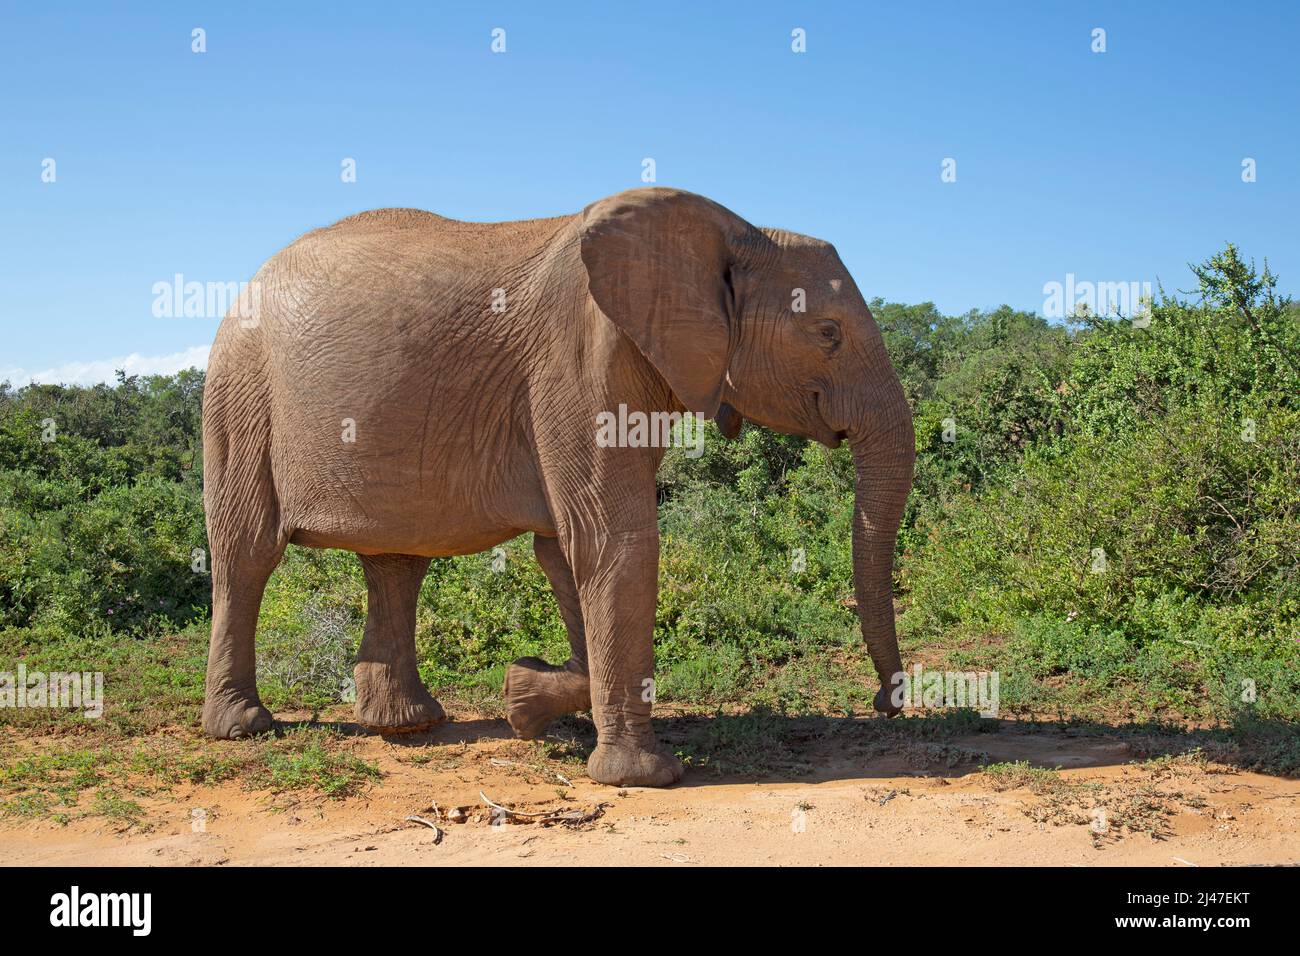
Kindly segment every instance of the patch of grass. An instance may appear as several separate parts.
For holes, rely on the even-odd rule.
[[[716,705],[732,701],[744,696],[750,673],[750,668],[744,652],[734,645],[724,644],[719,646],[701,648],[699,655],[671,662],[656,681],[656,698],[668,702],[690,702]]]
[[[1198,746],[1181,753],[1165,753],[1139,762],[1138,766],[1155,780],[1164,779],[1196,772],[1209,772],[1209,761],[1204,749]]]
[[[36,754],[8,754],[0,763],[0,815],[33,818],[48,818],[63,822],[76,818],[101,817],[124,829],[141,825],[143,811],[139,804],[124,797],[120,791],[130,788],[129,774],[120,754],[110,747],[76,747],[57,745]],[[85,794],[90,794],[89,802],[83,801]]]
[[[801,655],[786,664],[756,675],[755,686],[739,698],[745,703],[760,706],[783,713],[815,715],[828,714],[851,715],[857,713],[871,713],[876,684],[865,649],[845,651],[839,647],[819,649],[807,648]]]
[[[0,632],[0,671],[14,672],[20,660],[29,672],[103,673],[103,718],[87,718],[83,711],[52,708],[7,708],[0,710],[0,724],[36,734],[84,734],[88,729],[102,738],[143,736],[180,724],[196,724],[202,704],[208,635],[208,624],[202,621],[171,635],[134,638],[111,633],[105,628],[92,626],[80,636],[42,628],[11,628]]]
[[[91,805],[84,815],[101,817],[116,825],[118,829],[129,829],[134,828],[149,829],[143,822],[145,812],[139,804],[125,798],[116,790],[109,788],[95,790]]]
[[[446,706],[458,710],[466,710],[496,718],[504,718],[505,712],[501,694],[507,665],[503,664],[465,675],[455,682],[438,682],[435,675],[422,675],[436,698]]]
[[[1294,777],[1300,774],[1300,720],[1262,720],[1247,712],[1239,712],[1233,719],[1229,729],[1230,737],[1239,748],[1238,761],[1243,768],[1269,773],[1279,773]]]
[[[688,766],[706,770],[719,775],[760,776],[776,772],[802,774],[810,772],[812,767],[792,745],[792,721],[762,706],[740,714],[716,712],[708,719],[690,721],[683,737],[675,746],[676,755]]]
[[[355,795],[380,777],[378,768],[351,753],[349,740],[331,729],[316,727],[291,728],[281,739],[269,734],[251,741],[220,742],[182,735],[158,735],[138,740],[112,738],[97,746],[81,747],[48,741],[39,753],[21,753],[11,745],[0,758],[0,816],[51,819],[59,822],[97,816],[123,827],[141,828],[149,826],[148,811],[134,798],[154,796],[182,784],[200,786],[235,780],[246,789],[274,792],[306,791],[337,799]]]
[[[377,767],[351,754],[339,751],[338,745],[342,738],[334,732],[317,728],[295,728],[279,740],[263,741],[259,759],[248,768],[248,785],[252,788],[269,790],[276,793],[300,790],[313,790],[335,799],[354,795],[382,776]]]
[[[0,816],[25,817],[43,817],[51,813],[51,803],[49,794],[42,792],[25,792],[13,797],[0,800]]]
[[[1160,784],[1175,773],[1194,767],[1202,757],[1197,751],[1189,754],[1167,756],[1138,763],[1139,779],[1128,777],[1109,784],[1090,780],[1070,781],[1062,777],[1058,769],[1035,767],[1025,761],[990,764],[982,768],[994,789],[1000,791],[1027,789],[1039,799],[1022,809],[1025,814],[1039,824],[1066,825],[1086,825],[1090,828],[1094,845],[1098,847],[1127,835],[1145,835],[1152,839],[1164,839],[1170,832],[1169,820],[1183,809],[1198,809],[1207,805],[1201,796],[1163,789]]]
[[[1106,816],[1098,818],[1104,822],[1107,832],[1127,832],[1145,835],[1153,839],[1163,839],[1169,832],[1169,819],[1175,815],[1181,806],[1203,807],[1204,801],[1198,798],[1189,798],[1181,792],[1163,792],[1153,781],[1134,785],[1106,788],[1098,802]]]
[[[998,792],[1016,789],[1027,789],[1039,796],[1062,791],[1068,786],[1058,773],[1060,768],[1050,769],[1032,766],[1028,761],[990,763],[982,768],[982,772],[989,778],[991,787]]]
[[[544,738],[533,742],[541,759],[549,760],[568,767],[570,771],[581,773],[596,744],[596,731],[594,723],[588,717],[579,715],[564,715],[553,722]]]
[[[159,739],[152,738],[141,742],[130,758],[128,766],[132,773],[151,780],[166,788],[182,783],[197,785],[212,784],[235,778],[245,771],[250,756],[237,745],[233,747],[218,742]]]
[[[0,764],[0,794],[4,799],[3,806],[8,813],[12,807],[20,807],[29,813],[39,806],[75,806],[81,792],[105,784],[120,768],[114,752],[107,748],[57,747],[37,754],[16,755]]]

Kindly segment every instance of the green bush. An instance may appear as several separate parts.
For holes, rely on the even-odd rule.
[[[56,626],[74,635],[97,624],[119,632],[181,627],[204,616],[210,604],[210,579],[192,570],[194,549],[206,549],[200,483],[199,427],[202,373],[191,370],[172,376],[120,377],[117,386],[73,387],[33,385],[16,392],[0,384],[0,626]]]
[[[912,642],[960,638],[1005,640],[1018,666],[1041,680],[1060,674],[1101,689],[1122,681],[1131,700],[1156,687],[1151,699],[1174,703],[1185,712],[1226,716],[1244,704],[1274,715],[1300,713],[1294,672],[1300,628],[1300,392],[1291,371],[1299,342],[1294,307],[1274,295],[1271,275],[1256,276],[1232,247],[1197,269],[1204,300],[1196,304],[1167,299],[1153,308],[1149,328],[1116,321],[1093,322],[1080,336],[1062,387],[1061,435],[1031,443],[1015,467],[918,508],[901,580],[909,602],[902,626]]]
[[[38,479],[29,472],[0,472],[0,624],[14,626],[56,625],[74,633],[94,620],[119,631],[134,631],[146,626],[178,627],[202,616],[210,602],[210,578],[192,570],[194,548],[206,548],[201,502],[196,488],[150,475],[86,498],[76,484]]]

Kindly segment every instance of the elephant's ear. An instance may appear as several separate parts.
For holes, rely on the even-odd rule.
[[[593,203],[584,210],[580,252],[587,271],[589,292],[600,310],[631,339],[664,378],[685,409],[712,417],[717,413],[735,335],[735,307],[731,271],[741,247],[756,240],[757,229],[716,203],[691,193],[663,188],[631,190]]]

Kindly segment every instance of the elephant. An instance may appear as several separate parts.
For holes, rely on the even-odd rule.
[[[911,412],[870,308],[831,243],[753,224],[706,197],[676,189],[649,186],[611,195],[570,216],[494,223],[456,221],[414,208],[367,211],[305,234],[268,260],[219,327],[209,360],[203,409],[204,490],[213,602],[202,728],[217,739],[257,735],[273,725],[255,684],[255,629],[265,584],[289,544],[358,553],[368,592],[367,618],[355,665],[355,718],[370,731],[388,734],[427,730],[446,716],[418,675],[414,637],[418,592],[432,558],[483,552],[529,531],[566,626],[572,655],[562,666],[527,657],[508,667],[503,689],[507,721],[519,737],[536,738],[560,715],[590,710],[598,738],[587,767],[593,781],[616,786],[668,786],[682,778],[682,763],[657,741],[651,725],[659,541],[656,476],[665,448],[648,443],[598,444],[596,419],[619,408],[705,416],[732,438],[744,421],[834,446],[850,442],[856,473],[852,542],[854,590],[862,635],[880,682],[873,707],[892,717],[903,670],[895,631],[891,578],[896,537],[912,480],[915,451]]]

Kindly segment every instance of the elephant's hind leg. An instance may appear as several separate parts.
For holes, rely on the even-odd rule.
[[[578,592],[568,563],[556,539],[534,535],[534,553],[550,582],[567,629],[572,655],[563,666],[555,666],[534,657],[521,658],[513,663],[507,671],[504,689],[508,722],[520,737],[529,739],[541,736],[557,716],[591,709],[586,640]]]
[[[213,549],[213,585],[212,632],[210,643],[202,724],[207,735],[225,740],[253,736],[272,728],[272,716],[260,701],[256,684],[255,661],[255,631],[261,599],[266,583],[280,556],[281,548],[271,557],[270,553],[257,558],[242,555],[238,563]]]
[[[359,723],[376,733],[411,733],[431,727],[445,720],[445,711],[423,685],[417,670],[414,638],[417,600],[420,586],[430,563],[430,559],[404,555],[386,554],[361,557],[368,590],[368,608],[364,634],[354,672],[356,688],[355,714]]]
[[[224,448],[213,442],[207,474],[208,487],[205,498],[211,555],[212,591],[212,620],[202,724],[206,734],[226,740],[256,735],[272,728],[272,716],[260,701],[256,685],[255,634],[261,600],[270,575],[279,562],[287,543],[275,528],[276,507],[270,492],[269,468],[264,461],[248,472],[226,473]]]

